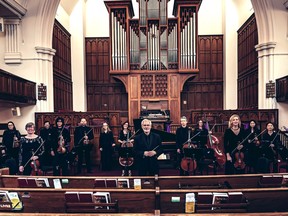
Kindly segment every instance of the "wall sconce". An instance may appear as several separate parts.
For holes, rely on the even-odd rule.
[[[14,107],[16,108],[11,108],[12,116],[16,116],[20,117],[21,115],[21,111],[20,107]]]

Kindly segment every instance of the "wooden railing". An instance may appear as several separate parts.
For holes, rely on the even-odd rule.
[[[0,99],[9,102],[15,102],[23,104],[31,105],[35,105],[36,103],[36,85],[35,83],[16,76],[0,69]]]

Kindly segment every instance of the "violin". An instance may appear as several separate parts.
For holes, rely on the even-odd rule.
[[[241,145],[245,142],[246,142],[248,138],[249,138],[252,133],[252,131],[247,137],[240,142],[239,142],[237,146],[231,153],[232,156],[235,152],[234,158],[235,156],[234,168],[235,166],[235,168],[240,170],[245,169],[246,165],[244,161],[244,157],[245,157],[244,153],[240,150],[237,148]]]
[[[241,169],[239,170],[245,169],[246,165],[244,161],[244,153],[239,150],[239,151],[235,153],[235,160],[234,167],[237,169]]]
[[[13,146],[11,147],[15,148],[18,148],[19,146],[19,141],[16,135],[14,135],[13,140]]]
[[[85,145],[89,144],[90,141],[89,141],[86,131],[84,134],[83,144]]]
[[[43,175],[43,172],[40,168],[40,164],[39,160],[32,160],[30,164],[31,169],[32,167],[31,175],[35,176],[39,176]],[[32,155],[34,155],[34,153],[32,150]]]
[[[66,152],[66,148],[64,147],[65,143],[65,141],[62,135],[63,134],[61,134],[58,139],[58,145],[57,152],[60,154],[64,154]]]

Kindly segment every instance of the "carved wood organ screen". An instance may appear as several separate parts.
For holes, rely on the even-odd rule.
[[[173,70],[188,72],[198,72],[197,53],[197,13],[201,0],[175,0],[173,14],[176,18],[168,18],[167,11],[167,5],[169,0],[136,0],[139,4],[139,19],[131,19],[134,15],[131,0],[104,1],[110,13],[111,58],[111,72],[121,71],[142,70],[148,71]]]

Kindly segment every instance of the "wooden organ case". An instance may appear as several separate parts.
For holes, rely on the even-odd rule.
[[[179,122],[181,113],[180,100],[180,96],[184,83],[199,72],[198,65],[198,49],[197,14],[202,0],[175,0],[173,8],[173,12],[174,18],[168,18],[167,11],[168,0],[137,0],[139,7],[139,19],[133,19],[134,14],[133,7],[131,0],[110,0],[105,2],[110,18],[110,38],[111,42],[110,51],[110,74],[114,77],[122,81],[126,88],[128,95],[128,103],[129,121],[139,117],[140,113],[143,109],[141,104],[148,102],[155,104],[159,103],[159,109],[171,110],[170,120],[174,122]]]

